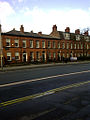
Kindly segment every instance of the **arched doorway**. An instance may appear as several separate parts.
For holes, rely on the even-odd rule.
[[[42,51],[42,60],[44,63],[46,59],[45,52],[46,51]]]
[[[27,60],[27,54],[24,50],[23,55],[23,62],[26,62]]]

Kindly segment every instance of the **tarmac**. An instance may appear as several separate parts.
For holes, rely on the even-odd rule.
[[[66,62],[54,63],[55,62],[51,63],[39,64],[32,64],[19,66],[8,66],[1,68],[0,67],[0,72],[9,71],[20,70],[27,69],[40,68],[44,67],[42,68],[46,67],[50,67],[57,66],[66,65],[79,64],[85,64],[90,63],[90,61],[78,61],[76,62],[70,62],[64,63]]]

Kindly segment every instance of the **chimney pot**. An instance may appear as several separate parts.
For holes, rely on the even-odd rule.
[[[21,25],[20,30],[20,31],[24,33],[24,29],[23,25]]]
[[[38,32],[39,35],[43,35],[42,34],[41,30],[40,32]]]
[[[84,35],[88,36],[88,29],[84,34]]]
[[[65,32],[69,32],[68,33],[70,32],[70,28],[68,27],[66,27]]]
[[[76,29],[75,32],[75,34],[80,34],[80,29]]]
[[[31,33],[33,33],[33,30],[31,30]]]
[[[15,31],[15,28],[12,29]]]
[[[53,25],[52,31],[55,32],[57,31],[57,26],[55,25],[57,24]]]

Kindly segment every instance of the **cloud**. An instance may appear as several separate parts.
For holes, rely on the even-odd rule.
[[[1,24],[8,24],[7,21],[8,17],[13,14],[15,13],[15,12],[8,2],[0,2],[0,18]]]
[[[37,7],[34,7],[33,10],[28,9],[30,8],[25,8],[25,10],[23,12],[24,17],[29,20],[29,22],[31,21],[32,23],[30,24],[32,24],[31,27],[32,25],[34,30],[35,29],[37,31],[43,31],[45,33],[50,33],[52,28],[51,27],[55,24],[57,25],[58,29],[59,30],[63,30],[63,32],[66,27],[70,27],[72,32],[76,29],[82,29],[87,27],[90,26],[90,12],[88,11],[87,11],[80,9],[59,10],[55,10],[51,9],[52,10],[44,11],[44,10]],[[24,23],[27,24],[28,24],[28,23]],[[30,20],[32,19],[32,21]],[[27,26],[29,25],[25,25]]]
[[[23,0],[18,0],[19,3],[23,2]]]
[[[47,10],[39,8],[36,6],[32,9],[31,9],[27,7],[21,8],[17,11],[15,12],[12,7],[11,7],[9,3],[5,2],[0,2],[0,19],[4,21],[3,24],[3,26],[6,30],[6,27],[8,32],[9,30],[12,26],[16,28],[17,29],[19,28],[21,24],[23,24],[25,28],[25,31],[29,31],[33,30],[35,32],[41,31],[46,34],[48,34],[52,31],[52,27],[55,23],[56,24],[59,31],[65,31],[63,30],[67,27],[70,27],[72,33],[73,31],[74,33],[75,29],[81,29],[85,28],[90,27],[90,8],[86,11],[82,9],[66,9],[68,10],[60,9],[49,9]]]

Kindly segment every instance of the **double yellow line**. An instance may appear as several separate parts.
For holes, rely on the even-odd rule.
[[[75,83],[70,85],[64,86],[57,88],[47,91],[40,93],[39,93],[32,95],[27,96],[20,98],[15,99],[8,101],[0,103],[0,107],[3,107],[17,103],[23,102],[29,100],[37,98],[48,95],[52,94],[56,92],[57,92],[71,88],[76,87],[80,87],[78,86],[84,85],[90,83],[90,81],[84,81],[86,82]]]

